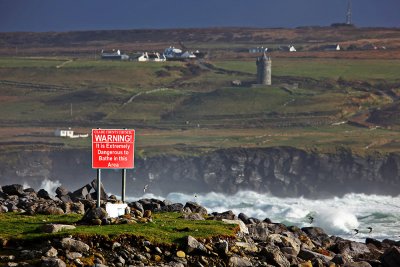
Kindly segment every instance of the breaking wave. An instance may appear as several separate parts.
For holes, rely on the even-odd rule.
[[[188,201],[195,201],[207,208],[208,212],[223,212],[231,209],[237,215],[242,212],[248,216],[257,218],[262,220],[268,218],[275,222],[279,222],[289,225],[295,225],[300,227],[315,226],[323,228],[330,235],[335,235],[354,240],[365,241],[366,236],[382,240],[387,238],[397,240],[400,234],[400,202],[400,196],[396,197],[359,194],[348,194],[341,198],[337,197],[323,200],[313,200],[302,198],[281,198],[273,196],[269,194],[262,194],[250,191],[243,191],[232,195],[227,195],[213,192],[205,194],[200,194],[192,195],[180,193],[171,193],[164,197],[148,194],[138,197],[130,198],[131,201],[143,198],[150,198],[167,199],[173,202],[185,203]],[[311,215],[314,219],[312,223],[309,218]],[[356,235],[354,229],[358,229],[359,233]],[[371,234],[368,227],[373,227]]]

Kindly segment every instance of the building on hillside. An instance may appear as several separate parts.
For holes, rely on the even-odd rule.
[[[280,45],[279,50],[289,52],[295,52],[297,51],[295,47],[293,45],[289,45],[287,46],[281,46]]]
[[[198,57],[194,54],[196,53],[200,53],[201,52],[197,51],[195,53],[188,51],[184,52],[180,49],[170,46],[170,47],[165,49],[164,51],[164,55],[167,60],[179,60],[194,59]]]
[[[120,50],[115,50],[113,49],[112,51],[108,51],[102,50],[101,53],[101,58],[105,60],[129,60],[129,56],[120,52]]]
[[[272,83],[271,74],[272,76],[272,62],[270,57],[266,55],[265,51],[262,56],[257,58],[256,62],[257,68],[257,84],[262,85],[271,85]]]
[[[135,59],[140,62],[145,62],[149,61],[158,62],[162,62],[166,61],[166,58],[164,54],[161,55],[157,52],[147,53],[149,52],[144,52],[136,58]]]
[[[62,137],[72,137],[74,135],[74,131],[69,128],[67,129],[59,129],[55,130],[55,136]]]
[[[86,138],[89,136],[86,132],[86,134],[79,133],[81,134],[74,133],[74,131],[69,128],[67,129],[59,129],[55,130],[55,136],[59,137],[76,138]]]
[[[340,51],[341,49],[341,48],[339,44],[335,44],[333,45],[327,45],[319,47],[318,50],[323,51]]]
[[[249,53],[261,53],[268,52],[268,48],[264,48],[263,46],[259,47],[251,48],[249,50]]]

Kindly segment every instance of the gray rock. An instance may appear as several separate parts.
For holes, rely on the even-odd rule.
[[[331,258],[333,257],[329,257],[325,255],[312,251],[305,249],[302,248],[299,253],[298,256],[300,258],[307,261],[308,260],[312,260],[318,258],[324,261],[325,265],[326,264],[333,259]]]
[[[242,258],[237,256],[231,256],[229,260],[229,264],[227,264],[231,267],[244,267],[253,266],[253,265],[250,260],[246,258]]]
[[[56,257],[58,254],[57,250],[53,247],[49,247],[51,248],[47,248],[43,250],[43,253],[45,257]]]
[[[218,213],[216,212],[212,213],[213,219],[216,220],[220,220],[224,219],[233,220],[237,219],[236,215],[230,210],[222,213]]]
[[[341,266],[346,267],[372,267],[368,262],[362,261],[360,262],[354,262],[346,263],[343,265]]]
[[[42,255],[42,251],[32,250],[25,249],[20,252],[20,257],[24,259],[29,260],[40,257]]]
[[[193,202],[187,202],[184,207],[185,208],[183,209],[188,208],[190,209],[192,213],[198,213],[204,216],[206,216],[208,213],[206,209],[197,203]]]
[[[285,246],[293,248],[294,252],[296,257],[298,253],[299,253],[301,244],[300,240],[295,237],[291,232],[285,232],[281,237],[282,244]]]
[[[247,225],[247,226],[249,233],[253,240],[257,241],[264,242],[267,240],[269,234],[270,234],[269,230],[268,225],[267,223],[260,223],[256,224],[251,224]]]
[[[238,219],[242,220],[245,224],[249,224],[249,217],[243,213],[241,213],[238,215]]]
[[[262,255],[264,255],[265,256],[268,263],[273,265],[277,267],[290,267],[290,263],[278,247],[274,246],[267,246],[261,251]]]
[[[37,195],[40,199],[41,198],[45,199],[50,200],[51,198],[48,192],[44,189],[40,189],[37,193]]]
[[[10,196],[11,195],[23,196],[24,195],[23,186],[18,184],[14,184],[12,185],[7,185],[2,187],[2,191],[6,194]]]
[[[312,266],[315,267],[322,267],[329,266],[325,264],[323,260],[319,258],[316,258],[311,261],[312,262]]]
[[[367,245],[370,244],[374,245],[375,247],[379,249],[382,248],[382,242],[378,240],[371,238],[366,238],[365,244]]]
[[[107,219],[108,217],[106,210],[100,207],[98,208],[93,208],[89,210],[86,212],[81,220],[83,222],[90,224],[92,224],[93,221],[98,220],[102,221]]]
[[[142,204],[140,202],[137,201],[133,202],[132,202],[127,205],[132,209],[140,211],[143,215],[144,212],[144,209]]]
[[[330,243],[330,241],[329,237],[322,228],[318,227],[305,227],[301,229],[301,230],[307,234],[310,239],[319,245],[322,246],[325,244]]]
[[[62,195],[64,196],[59,196],[60,200],[64,202],[65,203],[73,202],[72,197],[71,199],[70,195]]]
[[[161,211],[170,212],[182,212],[183,210],[183,206],[184,208],[183,204],[179,203],[172,203],[174,204],[170,204],[165,206],[161,208]]]
[[[2,205],[0,205],[0,213],[4,213],[8,212],[8,208],[6,206]]]
[[[108,198],[108,196],[106,192],[102,183],[100,185],[100,196],[101,200],[107,200]],[[95,196],[97,196],[97,179],[94,179],[91,183],[91,185],[95,192]]]
[[[344,264],[352,261],[351,257],[345,254],[344,255],[342,254],[336,254],[332,259],[331,261],[334,263],[339,265],[343,265]]]
[[[197,213],[191,213],[187,214],[183,214],[182,217],[183,219],[188,220],[193,220],[197,221],[201,220],[205,220],[203,216],[201,214]]]
[[[118,258],[118,262],[122,264],[122,266],[125,265],[125,261],[126,262],[124,258],[120,256]]]
[[[71,208],[70,206],[71,213],[81,214],[85,214],[85,207],[83,203],[79,202],[74,202],[76,203],[72,203]]]
[[[42,231],[48,233],[56,233],[65,230],[72,230],[76,228],[76,227],[72,225],[54,224],[46,224],[42,226]]]
[[[396,247],[392,247],[392,248],[387,249],[381,257],[381,261],[384,267],[399,267],[400,265],[400,248]]]
[[[347,240],[343,240],[335,243],[334,250],[335,251],[340,254],[347,254],[353,258],[357,258],[366,254],[367,254],[371,253],[367,245],[363,243],[356,242]]]
[[[70,192],[65,187],[61,186],[59,188],[58,186],[55,192],[56,194],[59,198],[63,196],[67,196]]]
[[[72,239],[73,238],[63,238],[61,241],[61,246],[65,249],[73,251],[82,253],[86,253],[89,252],[90,247],[86,244],[80,241]]]
[[[193,237],[189,235],[186,239],[186,251],[188,254],[192,253],[207,252],[207,250],[204,245],[199,242]]]
[[[66,267],[66,266],[65,262],[60,259],[56,258],[48,257],[43,257],[41,261],[42,261],[41,266],[42,267]]]
[[[67,259],[72,260],[74,260],[82,257],[83,255],[81,253],[77,252],[67,252],[66,255]]]
[[[223,222],[227,224],[234,224],[238,225],[240,229],[239,232],[242,234],[249,234],[249,231],[245,224],[240,220],[232,220],[222,219],[222,223]]]
[[[64,214],[64,210],[63,212],[62,208],[54,206],[50,206],[48,207],[44,207],[41,211],[40,213],[47,215],[60,215]]]
[[[89,184],[88,184],[78,189],[77,190],[70,194],[71,199],[75,201],[78,201],[82,199],[87,199],[90,195],[89,193],[92,188]]]
[[[221,240],[220,242],[216,244],[216,247],[220,253],[224,255],[228,254],[229,248],[229,243],[225,240]]]

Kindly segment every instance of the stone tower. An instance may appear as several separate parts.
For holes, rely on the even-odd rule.
[[[256,64],[257,66],[257,83],[263,85],[271,85],[272,81],[271,80],[271,71],[272,63],[271,58],[267,56],[265,52],[264,51],[263,56],[257,58]]]

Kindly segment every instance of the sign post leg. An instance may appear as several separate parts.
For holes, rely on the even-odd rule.
[[[100,191],[101,193],[101,169],[97,169],[97,208],[100,208],[101,195]]]
[[[126,185],[126,169],[122,169],[122,202],[125,203],[125,199]]]

